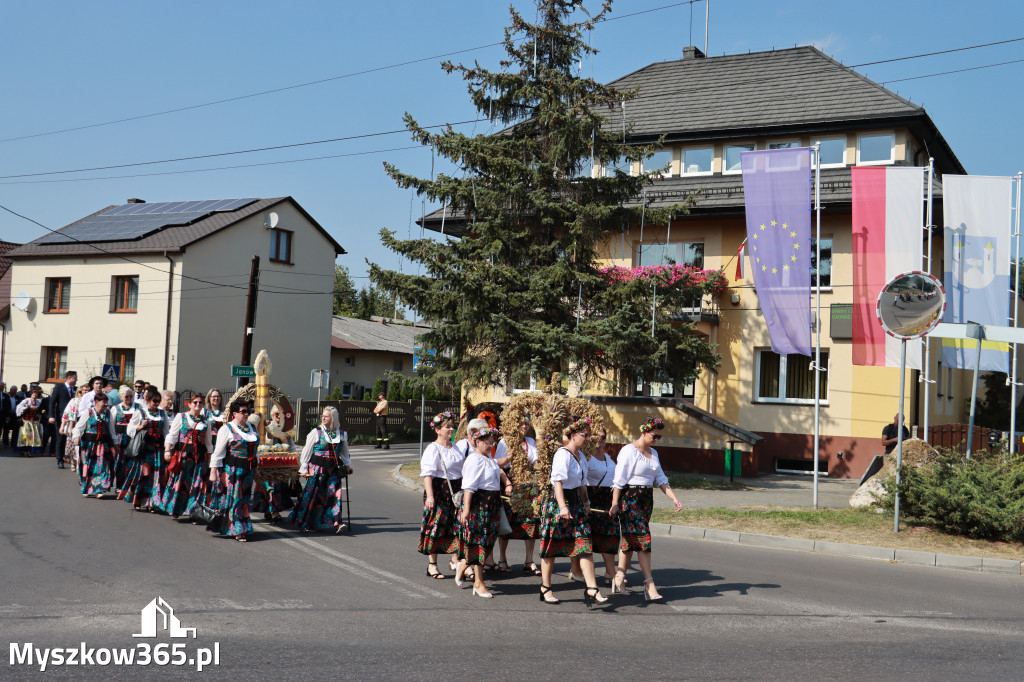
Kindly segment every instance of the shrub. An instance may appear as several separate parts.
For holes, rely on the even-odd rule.
[[[389,402],[397,402],[401,400],[402,388],[402,380],[400,375],[393,375],[390,381],[386,397]]]
[[[934,461],[916,468],[904,466],[900,473],[901,513],[917,521],[951,533],[979,539],[1024,542],[1024,456],[1009,457],[1006,453],[991,453],[983,450],[976,452],[973,459],[967,460],[960,452],[946,451]],[[888,493],[882,504],[890,509],[894,507],[895,478],[891,478],[886,485]]]

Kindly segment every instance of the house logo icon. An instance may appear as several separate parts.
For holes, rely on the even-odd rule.
[[[133,637],[146,638],[154,638],[161,629],[167,631],[171,638],[187,638],[190,633],[192,638],[196,638],[196,628],[182,628],[178,618],[173,614],[173,609],[163,598],[158,596],[141,610],[141,632],[133,635]]]

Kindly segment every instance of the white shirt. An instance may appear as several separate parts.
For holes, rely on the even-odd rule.
[[[615,463],[606,453],[604,461],[599,460],[593,457],[587,457],[588,470],[587,479],[587,485],[592,486],[611,487],[611,483],[613,479],[615,470]]]
[[[30,398],[25,398],[16,406],[16,415],[20,417],[24,414],[25,410],[30,407],[37,409],[41,409],[41,400],[34,401]],[[41,418],[42,415],[37,415],[37,418]]]
[[[72,437],[75,439],[81,439],[85,432],[88,423],[89,417],[97,413],[93,407],[88,413],[84,413],[80,415],[72,431]],[[113,417],[108,408],[106,412],[107,418],[107,425],[109,433],[114,442],[118,443],[118,436],[116,433]]]
[[[529,465],[533,465],[537,460],[537,449],[535,439],[528,437],[524,437],[524,448],[526,451]],[[501,459],[507,456],[508,446],[503,438],[498,443],[496,447],[495,459]],[[505,468],[509,468],[510,464],[506,464]]]
[[[79,401],[79,414],[87,414],[89,410],[93,408],[96,395],[95,391],[90,390],[81,397]]]
[[[628,444],[620,450],[618,455],[612,488],[621,489],[628,485],[648,486],[657,487],[668,484],[668,480],[662,469],[656,449],[651,448],[651,458],[647,457],[632,444]]]
[[[325,433],[325,438],[335,446],[335,451],[344,466],[352,466],[348,447],[347,432],[342,430],[330,432],[321,425],[307,433],[306,442],[300,456],[299,463],[299,474],[308,474],[308,466],[321,432]],[[337,447],[340,442],[341,448]]]
[[[436,442],[432,442],[425,448],[421,458],[420,479],[428,476],[440,478],[445,478],[445,466],[448,473],[447,478],[452,481],[461,478],[465,456],[459,449],[439,446]],[[442,467],[442,458],[445,463]]]
[[[181,435],[181,430],[183,421],[187,420],[187,430],[195,429],[200,438],[204,441],[207,453],[213,449],[212,431],[207,422],[201,419],[195,419],[186,412],[182,412],[175,415],[164,440],[164,444],[165,448],[174,446],[179,442]]]
[[[126,428],[126,432],[129,437],[134,437],[140,427],[143,420],[161,422],[161,436],[166,437],[169,426],[169,422],[162,410],[158,409],[155,413],[151,413],[146,407],[140,406],[138,410],[133,414]],[[79,413],[83,411],[80,404]]]
[[[247,442],[256,442],[259,438],[258,432],[250,425],[246,423],[240,428],[232,422],[222,426],[218,432],[216,444],[210,463],[210,468],[221,468],[223,465],[223,461],[229,451],[229,447],[235,435],[239,436],[243,440]]]
[[[465,459],[462,471],[462,490],[474,492],[479,490],[496,491],[500,490],[501,475],[499,466],[493,459],[486,455],[482,455],[475,452]]]
[[[586,457],[581,452],[579,462],[566,447],[560,447],[552,458],[550,483],[562,482],[563,490],[572,490],[584,485],[587,474],[587,468]]]

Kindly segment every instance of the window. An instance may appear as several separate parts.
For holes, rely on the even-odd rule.
[[[113,278],[113,292],[111,306],[112,312],[129,312],[133,313],[137,311],[139,278],[136,274],[129,276],[117,276]]]
[[[769,142],[767,145],[767,149],[771,150],[799,148],[801,146],[799,140],[791,140],[789,141],[783,141]]]
[[[672,170],[671,165],[673,158],[673,154],[671,149],[660,149],[654,153],[651,157],[642,161],[642,169],[645,171],[659,171],[655,177],[668,177],[672,175]]]
[[[46,377],[45,381],[62,382],[66,379],[64,377],[67,370],[67,347],[43,347],[43,356],[44,366],[42,374]]]
[[[706,174],[712,173],[713,147],[705,147],[703,148],[697,148],[685,149],[682,154],[682,167],[681,171],[683,175]]]
[[[354,366],[354,360],[355,360],[354,356],[345,356],[344,360],[344,364],[347,366]]]
[[[832,248],[832,237],[822,237],[820,249],[821,255],[821,288],[831,288]],[[816,285],[815,277],[816,275],[816,260],[817,251],[815,241],[812,237],[811,250],[811,283],[812,287]]]
[[[890,133],[862,135],[858,137],[857,146],[857,161],[858,165],[886,164],[894,162],[894,135]]]
[[[824,372],[816,372],[810,368],[814,358],[797,354],[781,356],[769,350],[759,350],[757,354],[755,372],[755,402],[774,403],[814,404],[814,374],[821,374],[821,400],[827,403],[828,373],[828,351],[822,350],[821,361]]]
[[[814,141],[820,144],[821,167],[840,167],[845,165],[846,137],[836,137],[834,138],[826,138]]]
[[[616,169],[626,174],[631,174],[631,162],[624,157],[619,157],[605,163],[604,168],[604,173],[605,177],[614,177]]]
[[[50,313],[65,313],[69,312],[70,287],[71,283],[70,278],[46,278],[46,305],[45,312]]]
[[[352,397],[355,386],[353,382],[344,382],[342,386],[342,398],[350,398]]]
[[[756,145],[752,144],[732,145],[725,146],[724,155],[724,173],[740,173],[742,169],[741,162],[741,153],[745,151],[754,151]]]
[[[532,373],[528,376],[514,376],[511,381],[511,393],[518,394],[537,390],[537,378],[535,373]]]
[[[403,371],[403,359],[396,359],[393,363],[393,371],[399,372]]]
[[[275,228],[270,230],[270,253],[269,257],[271,261],[287,263],[291,263],[292,249],[292,232]]]
[[[135,349],[113,348],[107,350],[106,364],[117,365],[119,370],[118,379],[119,383],[133,383],[135,375]]]
[[[704,268],[704,242],[673,242],[668,244],[658,243],[638,243],[637,264],[642,265],[680,264],[700,268]]]
[[[590,178],[593,176],[593,159],[589,156],[580,161],[580,168],[575,177]]]

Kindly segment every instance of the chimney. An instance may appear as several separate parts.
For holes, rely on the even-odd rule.
[[[131,204],[137,204],[146,203],[145,200],[137,198],[129,198],[126,203]]]
[[[683,50],[683,60],[700,59],[704,59],[705,55],[700,49],[694,46],[686,46]]]

